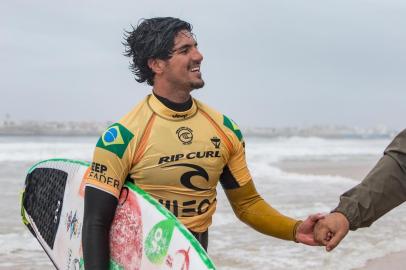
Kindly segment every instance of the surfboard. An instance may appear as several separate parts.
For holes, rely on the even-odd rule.
[[[152,269],[174,269],[178,270],[199,269],[215,269],[214,265],[203,248],[190,232],[165,208],[145,192],[132,183],[127,182],[122,189],[114,219],[110,231],[110,269],[121,270]],[[90,168],[90,163],[82,161],[65,159],[50,159],[38,163],[29,169],[25,182],[25,186],[21,198],[21,214],[23,222],[36,238],[57,269],[75,270],[84,269],[84,263],[81,242],[81,233],[84,209],[84,179]]]

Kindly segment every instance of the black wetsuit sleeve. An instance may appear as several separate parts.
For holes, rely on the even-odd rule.
[[[109,232],[111,224],[113,220],[118,201],[114,196],[106,192],[88,186],[85,189],[85,194],[84,217],[82,233],[83,257],[86,270],[98,270],[109,269],[109,260],[110,256],[109,243]]]

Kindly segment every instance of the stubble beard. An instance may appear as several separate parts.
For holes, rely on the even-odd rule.
[[[198,82],[192,82],[191,81],[190,86],[192,90],[199,89],[204,87],[205,83],[202,78],[201,80],[200,78],[200,81]]]
[[[189,85],[192,91],[193,90],[203,88],[205,84],[204,80],[202,79],[202,75],[199,70],[199,75],[196,77],[198,77],[196,81],[191,81]],[[189,72],[192,68],[192,67],[197,65],[197,63],[200,67],[200,62],[191,62],[188,66],[187,68]]]

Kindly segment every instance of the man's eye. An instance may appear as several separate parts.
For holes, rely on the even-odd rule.
[[[186,48],[184,49],[179,50],[179,53],[182,54],[186,54],[188,51],[188,49]]]

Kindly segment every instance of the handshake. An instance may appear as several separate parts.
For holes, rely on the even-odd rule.
[[[326,251],[330,251],[334,249],[346,235],[349,230],[349,221],[342,213],[338,212],[334,212],[329,214],[317,214],[309,216],[308,218],[298,225],[296,232],[296,242],[299,242],[308,245],[316,246],[321,245],[326,247]]]
[[[333,250],[347,234],[350,227],[353,230],[363,227],[368,227],[375,221],[394,208],[406,201],[406,129],[399,133],[384,151],[384,155],[375,166],[368,174],[361,183],[355,186],[340,196],[340,202],[336,209],[340,212],[335,212],[325,215],[319,214],[311,215],[296,227],[295,238],[296,242],[298,242],[309,245],[321,245],[326,246],[327,251]]]

